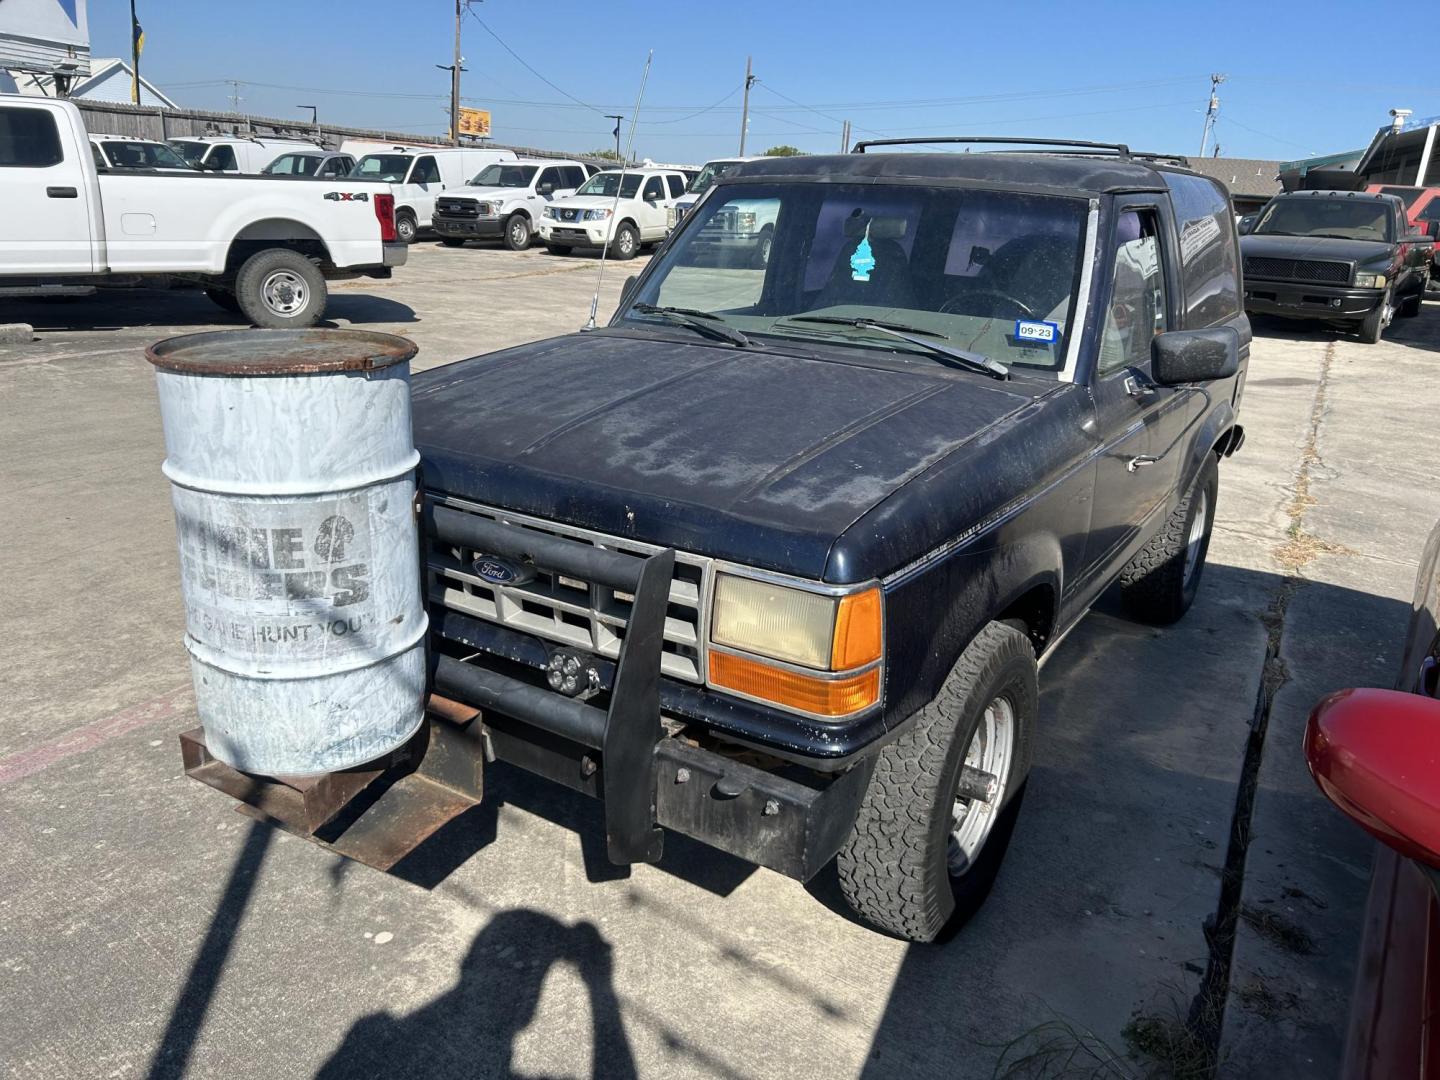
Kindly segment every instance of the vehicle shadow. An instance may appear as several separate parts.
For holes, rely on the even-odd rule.
[[[1212,563],[1192,611],[1176,626],[1157,630],[1125,621],[1110,593],[1053,655],[1042,675],[1041,717],[1027,796],[1005,864],[985,906],[944,945],[908,945],[873,1036],[863,1078],[956,1076],[955,1061],[987,1060],[999,1076],[1149,1075],[1106,1064],[1127,1054],[1122,1030],[1135,1015],[1163,1014],[1167,1023],[1181,1025],[1209,958],[1204,924],[1217,910],[1242,759],[1255,713],[1272,600],[1287,581],[1274,574]],[[1292,601],[1282,642],[1284,719],[1275,705],[1265,745],[1268,843],[1280,821],[1285,862],[1263,852],[1264,864],[1318,895],[1315,964],[1343,968],[1354,963],[1353,943],[1341,931],[1358,933],[1365,889],[1354,868],[1369,863],[1370,840],[1335,818],[1335,829],[1316,833],[1311,814],[1324,801],[1304,774],[1299,732],[1309,706],[1326,693],[1351,685],[1390,685],[1410,612],[1401,600],[1305,580]],[[833,879],[811,885],[812,896],[844,913]],[[1274,1023],[1302,1024],[1309,1006],[1301,989],[1302,1006]]]
[[[592,923],[568,925],[544,913],[528,909],[509,909],[497,913],[476,936],[461,964],[457,983],[440,997],[401,1017],[382,1011],[357,1020],[338,1048],[316,1073],[317,1080],[345,1080],[366,1076],[480,1076],[499,1079],[518,1076],[513,1063],[514,1039],[533,1022],[545,980],[556,965],[568,965],[583,981],[592,1027],[590,1076],[624,1079],[638,1075],[634,1056],[623,1022],[614,983],[611,947]]]
[[[1276,316],[1250,315],[1251,326],[1256,337],[1272,340],[1300,342],[1314,342],[1345,341],[1361,344],[1355,330],[1312,321],[1286,319]],[[1382,343],[1398,344],[1417,348],[1440,351],[1440,303],[1433,299],[1424,303],[1419,314],[1412,318],[1396,317],[1385,331]]]
[[[51,331],[85,331],[112,332],[141,327],[192,327],[196,330],[242,328],[252,325],[243,316],[220,309],[197,289],[130,289],[124,290],[101,290],[92,296],[53,298],[17,298],[0,301],[0,322],[28,322],[39,334]],[[333,291],[327,306],[327,318],[320,325],[335,328],[337,319],[348,325],[409,323],[420,321],[412,308],[395,300],[357,290]]]

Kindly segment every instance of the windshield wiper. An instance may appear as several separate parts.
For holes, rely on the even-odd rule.
[[[725,340],[739,347],[750,347],[751,340],[739,331],[724,324],[720,316],[698,309],[670,306],[659,306],[646,303],[636,303],[630,309],[644,314],[658,316],[678,325],[686,326],[714,339]]]
[[[944,339],[944,335],[934,331],[901,323],[863,318],[815,315],[798,315],[786,317],[783,322],[806,322],[842,326],[873,331],[904,340],[928,350],[935,356],[953,361],[955,366],[1004,380],[1010,376],[1008,367],[983,354],[961,349],[929,339],[937,338]]]

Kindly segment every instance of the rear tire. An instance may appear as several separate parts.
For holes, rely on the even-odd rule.
[[[1362,342],[1372,344],[1380,342],[1393,314],[1391,290],[1386,289],[1380,303],[1362,321],[1359,328],[1359,337]]]
[[[217,288],[208,287],[203,290],[205,296],[220,308],[228,312],[237,314],[241,313],[241,306],[233,291]]]
[[[257,253],[243,263],[236,277],[235,294],[240,310],[257,327],[273,329],[306,328],[317,322],[323,314],[328,298],[328,289],[323,274],[313,262],[299,252],[281,248],[272,248]]]
[[[418,236],[418,225],[413,211],[403,210],[395,213],[395,224],[397,239],[408,245],[414,244]]]
[[[514,213],[506,221],[503,237],[503,241],[506,248],[513,251],[522,251],[530,248],[533,238],[533,233],[529,218],[520,213]]]
[[[443,246],[451,248],[461,248],[465,246],[466,242],[464,239],[456,238],[442,238],[441,242]]]
[[[611,248],[611,257],[619,261],[627,261],[634,258],[639,251],[640,243],[639,233],[634,226],[627,222],[619,225],[616,231]]]
[[[1185,497],[1158,531],[1122,570],[1119,578],[1122,602],[1128,614],[1137,621],[1166,626],[1177,621],[1185,614],[1198,592],[1213,527],[1218,486],[1218,457],[1209,452],[1200,474]]]
[[[552,255],[565,256],[570,255],[573,249],[570,245],[566,245],[549,243],[546,246],[548,253]]]
[[[1420,314],[1425,295],[1429,288],[1428,277],[1422,281],[1419,288],[1400,305],[1396,313],[1399,317],[1408,318],[1414,318]]]
[[[906,940],[929,943],[959,928],[979,907],[995,881],[1018,816],[1031,757],[1031,736],[1038,713],[1038,676],[1035,652],[1027,635],[1013,626],[990,622],[965,649],[935,699],[922,709],[905,731],[881,750],[852,830],[836,859],[839,886],[850,908],[865,921]],[[958,795],[957,788],[966,759],[994,766],[997,789],[990,804]]]

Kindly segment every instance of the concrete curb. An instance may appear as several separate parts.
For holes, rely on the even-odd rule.
[[[34,339],[33,327],[29,324],[21,323],[0,323],[0,344],[13,344],[28,343]]]

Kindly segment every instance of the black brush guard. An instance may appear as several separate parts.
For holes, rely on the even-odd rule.
[[[664,625],[675,561],[673,549],[641,558],[497,521],[426,500],[421,514],[427,538],[631,593],[631,609],[604,709],[484,666],[484,650],[475,661],[434,653],[429,716],[416,738],[386,758],[353,770],[305,780],[254,776],[235,771],[209,755],[200,728],[180,736],[187,774],[240,800],[242,812],[264,818],[359,862],[387,870],[439,828],[480,801],[485,754],[604,800],[608,855],[616,864],[659,861],[663,851],[663,825],[792,877],[807,880],[833,856],[848,830],[869,779],[873,758],[850,770],[828,777],[784,775],[666,736],[661,718],[659,688]],[[444,635],[445,613],[433,612],[432,633]],[[491,627],[497,636],[519,637],[512,631]]]

